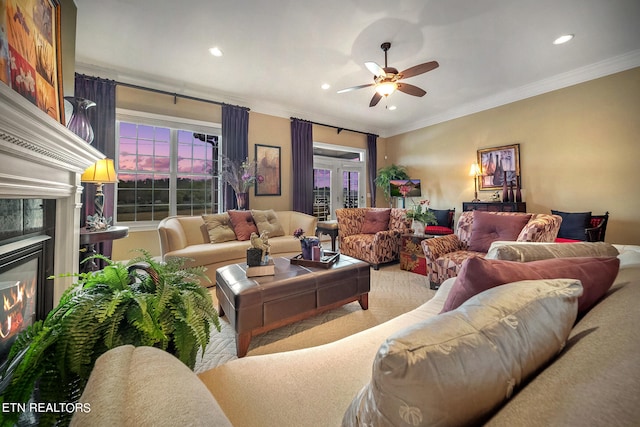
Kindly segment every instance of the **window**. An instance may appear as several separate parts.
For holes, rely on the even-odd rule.
[[[157,222],[170,215],[198,215],[219,211],[218,136],[201,131],[201,126],[169,119],[164,121],[155,117],[151,120],[147,115],[138,117],[133,116],[129,113],[124,119],[119,116],[118,125],[118,144],[117,157],[118,179],[115,215],[117,222],[150,223]]]

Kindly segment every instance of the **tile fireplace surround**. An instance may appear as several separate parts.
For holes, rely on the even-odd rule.
[[[0,198],[11,199],[39,198],[56,200],[56,217],[55,224],[56,232],[55,245],[54,274],[59,274],[78,271],[79,253],[79,231],[82,186],[80,182],[80,174],[104,155],[18,94],[0,82]],[[54,306],[58,302],[63,290],[73,282],[70,278],[66,280],[56,279],[54,289]]]

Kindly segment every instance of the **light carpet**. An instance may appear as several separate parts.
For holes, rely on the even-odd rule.
[[[413,309],[423,304],[435,295],[435,291],[429,289],[429,281],[427,277],[399,269],[399,263],[380,267],[378,271],[371,269],[371,290],[369,296],[369,310],[362,310],[358,302],[354,302],[307,319],[253,337],[246,357],[310,347],[331,342],[377,325]],[[235,334],[226,317],[220,317],[221,331],[213,330],[210,341],[202,357],[200,352],[194,370],[198,373],[223,364],[236,358]],[[217,307],[215,288],[211,288],[211,294]]]

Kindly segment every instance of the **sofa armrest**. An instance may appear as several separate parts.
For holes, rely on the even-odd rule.
[[[454,234],[426,239],[421,242],[422,247],[425,257],[429,261],[434,261],[447,253],[465,249],[463,242]]]

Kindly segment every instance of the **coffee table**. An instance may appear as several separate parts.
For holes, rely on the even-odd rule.
[[[370,289],[370,269],[368,263],[341,254],[339,260],[329,268],[317,268],[291,264],[289,258],[279,257],[273,258],[275,265],[275,272],[274,276],[246,277],[247,263],[234,264],[218,268],[216,274],[216,292],[219,314],[226,317],[235,330],[237,355],[242,358],[246,355],[252,337],[276,328],[313,316],[324,311],[336,308],[351,302],[358,301],[363,310],[368,310],[368,293]]]

